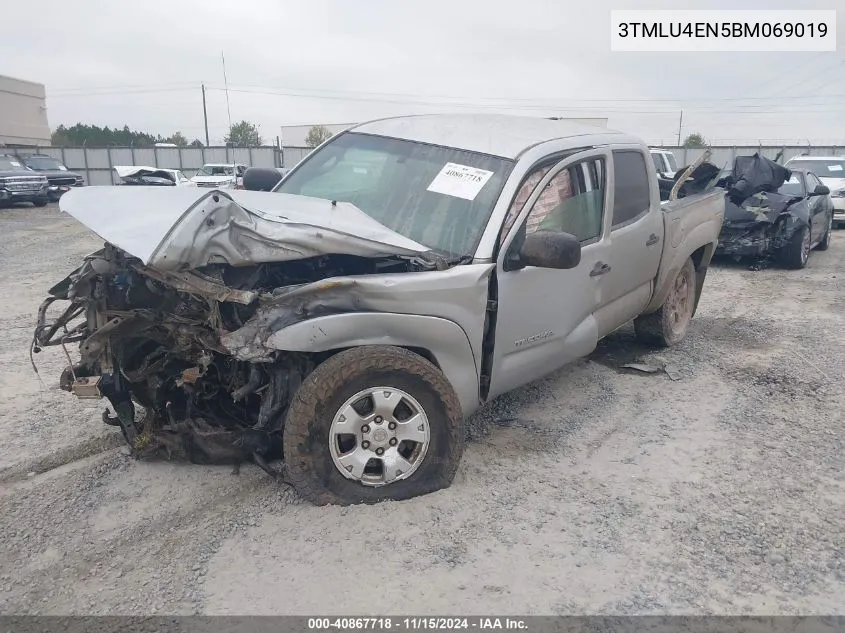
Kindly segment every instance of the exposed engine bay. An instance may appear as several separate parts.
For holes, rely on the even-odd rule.
[[[236,267],[218,263],[187,272],[165,272],[144,266],[140,260],[107,243],[104,249],[87,257],[82,266],[53,288],[39,310],[32,351],[53,345],[63,346],[69,364],[61,376],[60,387],[82,398],[108,398],[113,410],[103,412],[104,423],[119,427],[136,457],[167,457],[208,464],[253,461],[275,476],[267,462],[281,457],[281,435],[290,401],[308,372],[334,352],[311,353],[264,350],[261,354],[238,343],[254,340],[254,332],[266,328],[268,318],[293,322],[332,312],[331,300],[298,301],[295,296],[311,283],[333,277],[433,270],[448,265],[438,258],[395,256],[372,258],[350,255],[324,255],[301,260]],[[56,302],[68,302],[63,312],[53,320],[46,316]],[[79,343],[80,362],[72,362],[69,345]],[[271,303],[273,311],[260,310]]]

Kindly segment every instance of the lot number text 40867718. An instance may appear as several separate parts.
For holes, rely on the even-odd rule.
[[[524,620],[515,618],[481,617],[474,618],[458,617],[410,617],[398,618],[376,617],[361,617],[341,618],[308,618],[308,630],[389,630],[400,631],[435,630],[527,630],[527,626]]]

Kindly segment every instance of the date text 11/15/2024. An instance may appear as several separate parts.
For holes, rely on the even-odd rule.
[[[421,630],[527,630],[527,625],[524,620],[516,618],[480,617],[471,618],[461,617],[404,617],[400,618],[380,617],[325,617],[325,618],[308,618],[308,630],[339,630],[343,631],[378,630],[410,631]]]

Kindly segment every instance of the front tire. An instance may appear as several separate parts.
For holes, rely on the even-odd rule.
[[[634,322],[635,332],[638,338],[644,342],[661,347],[670,347],[679,343],[685,336],[694,311],[696,287],[696,272],[692,259],[688,258],[674,280],[673,285],[662,306],[655,312],[637,317]]]
[[[829,220],[827,228],[824,236],[819,244],[817,245],[816,249],[820,251],[825,251],[829,248],[831,240],[831,235],[833,228],[833,222],[832,217]]]
[[[33,205],[36,207],[42,208],[46,206],[48,204],[49,200],[46,198],[39,198],[34,200],[33,201]]]
[[[365,346],[340,352],[317,367],[305,380],[294,398],[286,419],[283,440],[287,478],[302,497],[318,505],[333,504],[343,505],[407,499],[448,487],[453,479],[464,449],[464,429],[461,408],[453,388],[439,369],[422,357],[405,349],[389,346]]]
[[[811,248],[811,231],[810,227],[803,227],[793,235],[788,244],[781,249],[780,254],[780,259],[785,266],[792,269],[803,269],[806,265],[808,261]]]

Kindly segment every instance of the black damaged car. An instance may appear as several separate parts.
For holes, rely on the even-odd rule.
[[[725,217],[716,254],[730,256],[738,259],[744,257],[771,258],[790,268],[798,269],[806,266],[811,249],[826,250],[830,243],[833,218],[833,206],[829,196],[830,191],[812,172],[800,169],[790,170],[757,154],[737,157],[732,171],[718,183],[726,190]]]

